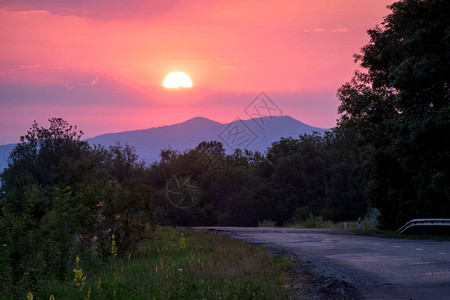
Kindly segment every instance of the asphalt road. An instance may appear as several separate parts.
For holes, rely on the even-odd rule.
[[[315,271],[327,276],[342,279],[359,290],[366,299],[428,299],[432,300],[445,299],[450,299],[450,241],[397,239],[358,235],[354,233],[316,229],[258,228],[226,227],[211,227],[211,229],[225,232],[234,237],[253,244],[260,244],[289,251],[293,253],[303,261],[310,261],[315,267]]]

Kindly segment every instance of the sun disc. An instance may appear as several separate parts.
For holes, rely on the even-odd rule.
[[[168,88],[180,88],[178,87],[188,88],[192,87],[192,82],[190,78],[186,73],[180,71],[176,71],[168,74],[165,78],[163,82],[163,87]]]

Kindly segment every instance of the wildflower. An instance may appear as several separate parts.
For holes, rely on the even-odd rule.
[[[27,300],[33,300],[33,295],[30,291],[27,295]]]
[[[49,300],[55,300],[55,297],[52,293],[49,298]]]
[[[115,240],[115,236],[113,232],[112,237],[112,242],[111,253],[115,256],[117,256],[117,249]]]
[[[97,207],[103,207],[103,202],[99,202],[97,205]]]
[[[158,272],[158,267],[159,266],[155,265],[155,270],[157,274]]]
[[[117,281],[117,266],[116,262],[117,250],[115,239],[115,236],[113,232],[112,236],[112,240],[111,253],[113,254],[114,258],[114,276]]]
[[[86,276],[83,277],[83,271],[79,266],[80,258],[78,257],[76,257],[76,261],[77,267],[76,269],[73,269],[74,275],[74,281],[76,284],[80,289],[80,291],[83,290],[85,284],[86,278]]]
[[[90,298],[91,288],[88,289],[87,298],[85,299],[89,300]]]
[[[99,291],[101,289],[102,281],[100,276],[98,279],[98,286],[97,287]]]
[[[182,268],[178,268],[178,271],[181,272],[184,270]]]
[[[184,233],[181,233],[180,244],[180,249],[183,250],[184,250],[186,245],[185,244],[185,240]]]

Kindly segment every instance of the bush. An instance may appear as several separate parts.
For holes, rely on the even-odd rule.
[[[290,222],[286,223],[287,228],[288,227],[309,228],[328,228],[332,227],[333,223],[332,222],[328,220],[324,220],[322,216],[315,216],[312,214],[310,214],[308,219],[305,220],[300,222]]]
[[[367,228],[365,229],[378,229],[379,225],[379,221],[378,220],[380,216],[381,218],[381,213],[379,209],[371,207],[373,208],[368,208],[366,216],[364,218],[365,223],[367,224]]]
[[[276,222],[272,220],[266,220],[266,219],[262,221],[258,221],[258,227],[276,227]]]

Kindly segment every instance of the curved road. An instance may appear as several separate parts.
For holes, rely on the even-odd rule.
[[[450,299],[450,241],[420,240],[386,238],[360,235],[349,232],[313,229],[264,228],[222,227],[210,227],[205,229],[216,230],[253,244],[261,244],[266,246],[290,251],[304,261],[310,260],[315,267],[315,271],[326,276],[331,276],[345,281],[359,290],[366,299]]]

